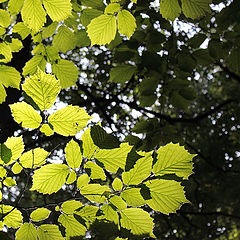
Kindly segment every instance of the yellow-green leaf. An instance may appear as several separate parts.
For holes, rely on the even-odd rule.
[[[49,116],[49,123],[53,126],[53,130],[57,133],[64,136],[72,136],[76,135],[76,133],[84,128],[87,124],[88,120],[92,119],[91,118],[85,111],[84,109],[77,106],[74,106],[70,105],[56,112]]]
[[[110,3],[110,4],[106,6],[104,13],[107,14],[113,14],[118,11],[120,10],[120,4],[116,3]]]
[[[1,165],[0,168],[0,177],[2,180],[5,176],[7,172],[5,169],[5,167],[4,169]]]
[[[17,162],[12,166],[12,170],[11,168],[12,171],[15,175],[18,174],[22,171],[23,167]]]
[[[114,205],[117,209],[122,210],[127,208],[127,203],[119,196],[115,196],[111,197],[108,201],[110,201],[108,202]]]
[[[13,31],[13,32],[17,33],[22,37],[20,38],[24,39],[31,33],[31,29],[30,29],[22,22],[18,22],[15,26],[14,24]]]
[[[87,173],[89,174],[91,179],[100,179],[104,181],[106,180],[106,176],[102,168],[95,163],[90,161],[89,161],[84,165],[84,169],[85,168]]]
[[[38,240],[56,240],[64,240],[64,239],[61,234],[57,225],[48,224],[44,224],[40,226],[39,226],[37,230]]]
[[[60,21],[65,19],[70,16],[71,16],[72,7],[70,1],[71,0],[43,0],[43,3],[45,8],[47,12],[47,13],[53,21]]]
[[[75,171],[71,171],[67,178],[66,183],[67,184],[72,184],[77,178],[76,172]]]
[[[71,200],[69,201],[64,202],[61,206],[61,210],[65,213],[68,214],[72,214],[74,213],[76,209],[78,209],[84,205],[79,201],[73,200]]]
[[[42,165],[46,162],[46,159],[49,154],[50,153],[46,151],[42,148],[38,148],[32,149],[22,154],[22,155],[19,160],[20,160],[21,165],[25,168],[34,168],[38,167]]]
[[[8,7],[8,11],[9,11],[11,15],[18,14],[20,12],[23,5],[24,0],[9,0]]]
[[[77,187],[80,189],[89,183],[90,179],[88,175],[87,174],[83,174],[79,176],[77,180]]]
[[[180,177],[182,177],[186,179],[193,173],[192,170],[193,166],[192,159],[195,155],[194,154],[190,154],[184,147],[177,144],[170,143],[163,147],[160,147],[157,152],[158,154],[157,160],[154,165],[153,168],[153,172],[157,175],[171,174],[175,174]]]
[[[144,184],[148,187],[150,191],[151,199],[147,199],[146,202],[153,210],[163,212],[161,213],[167,214],[176,212],[176,210],[180,208],[180,207],[183,203],[187,203],[189,202],[185,197],[183,188],[180,183],[175,181],[162,179],[156,179],[147,182]]]
[[[131,151],[132,147],[127,143],[122,143],[119,148],[109,149],[101,149],[95,154],[95,158],[102,163],[106,169],[114,173],[116,173],[117,172],[119,168],[124,169],[125,169],[126,161],[128,153]]]
[[[8,46],[5,42],[1,42],[3,43],[0,43],[0,54],[4,56],[4,58],[2,58],[1,57],[0,62],[5,63],[7,63],[11,61],[12,57],[12,51],[9,45]]]
[[[51,107],[55,101],[60,89],[59,81],[52,75],[51,74],[47,74],[38,69],[38,72],[34,75],[26,79],[24,84],[22,84],[22,88],[25,93],[29,96],[31,97],[41,110],[43,110],[47,109]]]
[[[160,3],[160,12],[163,17],[168,20],[172,20],[172,21],[180,15],[181,11],[181,9],[179,5],[178,0],[161,0]]]
[[[118,27],[119,33],[125,35],[129,38],[132,36],[136,28],[136,20],[132,14],[128,11],[126,10],[122,10],[118,13],[117,17]]]
[[[46,14],[44,10],[42,5],[41,0],[25,0],[23,4],[23,7],[21,13],[24,24],[31,29],[36,32],[38,32],[43,26],[46,21]]]
[[[80,147],[77,142],[76,143],[73,139],[66,145],[65,152],[66,155],[65,155],[68,165],[73,169],[79,168],[82,161],[82,155],[80,149]]]
[[[33,184],[31,190],[35,190],[41,193],[46,194],[51,194],[58,191],[63,185],[66,181],[67,176],[70,172],[67,165],[63,164],[50,164],[43,166],[34,172],[33,179]]]
[[[120,212],[121,218],[120,220],[121,224],[122,227],[127,229],[130,230],[131,233],[135,235],[147,236],[151,236],[152,234],[153,224],[153,220],[150,216],[150,214],[142,209],[138,208],[129,208],[125,209]]]
[[[10,19],[11,21],[10,17],[10,14],[6,11],[2,9],[0,9],[0,25],[3,27],[7,28],[10,24]]]
[[[21,78],[20,74],[15,68],[4,65],[0,65],[0,82],[6,87],[11,87],[19,89],[19,85],[20,85]]]
[[[52,70],[53,72],[59,80],[60,82],[61,87],[65,89],[74,85],[78,77],[79,71],[78,73],[78,69],[74,64],[74,63],[67,60],[62,59],[52,65]]]
[[[103,14],[98,17],[93,19],[88,26],[87,32],[89,37],[91,41],[91,46],[93,46],[95,44],[102,45],[110,43],[115,37],[116,33],[116,17],[112,15]]]
[[[22,41],[18,40],[20,39],[12,38],[10,43],[8,44],[10,47],[13,53],[14,52],[19,52],[22,48],[23,46]]]
[[[145,203],[145,201],[141,194],[141,188],[128,188],[121,193],[121,197],[127,202],[128,206],[138,207],[144,205]]]
[[[16,233],[16,240],[37,240],[37,231],[33,224],[31,223],[24,223],[18,230]]]
[[[122,175],[123,182],[128,185],[135,185],[139,184],[145,179],[150,176],[152,168],[152,162],[153,160],[151,156],[152,154],[152,152],[138,152],[138,154],[142,156],[140,159],[138,159],[134,166],[130,171],[126,172],[125,171]]]
[[[75,219],[73,215],[61,214],[59,218],[58,217],[58,222],[62,224],[63,227],[65,227],[66,234],[67,238],[78,236],[84,236],[86,231],[86,228],[80,223]]]
[[[186,17],[194,19],[199,18],[203,16],[207,13],[210,13],[210,9],[209,4],[213,1],[211,0],[181,0],[182,4],[182,10],[184,14]]]
[[[58,33],[54,36],[53,41],[53,46],[54,46],[60,51],[64,53],[75,48],[76,40],[74,33],[67,27],[65,26],[61,26],[60,28],[59,26]]]
[[[4,185],[8,187],[11,187],[16,186],[16,181],[10,177],[6,177],[3,182]]]
[[[7,95],[4,87],[0,82],[0,104],[4,102],[6,98]]]
[[[54,132],[48,124],[43,124],[41,128],[40,127],[40,131],[46,135],[46,136],[50,136],[53,135]]]
[[[112,184],[112,186],[115,191],[119,191],[122,190],[123,184],[121,180],[122,179],[116,178],[115,178]]]
[[[45,208],[39,208],[35,210],[31,213],[30,218],[31,216],[31,218],[34,222],[38,222],[44,220],[48,218],[51,212],[51,211]]]
[[[10,228],[17,228],[21,226],[23,218],[21,212],[15,208],[9,205],[0,205],[0,213],[4,215],[7,214],[7,215],[3,218],[3,224]],[[8,214],[6,213],[10,213]]]
[[[114,210],[112,206],[108,204],[104,204],[101,208],[101,210],[103,214],[103,215],[98,218],[103,219],[105,219],[109,221],[114,222],[117,226],[119,223],[119,217],[117,211]]]
[[[30,105],[24,102],[17,102],[19,103],[11,104],[10,106],[14,120],[18,123],[22,125],[22,127],[30,128],[34,129],[39,127],[42,120],[42,119],[39,113]]]
[[[30,60],[26,62],[25,66],[23,68],[23,73],[21,73],[25,76],[28,75],[32,75],[36,73],[38,68],[38,67],[43,71],[45,70],[46,64],[47,62],[44,56],[42,55],[37,55],[33,56]]]
[[[101,203],[105,202],[106,198],[106,194],[109,194],[111,192],[109,188],[105,185],[95,184],[89,184],[82,187],[80,191],[82,195],[83,195],[88,199],[91,201],[98,202],[96,203]]]

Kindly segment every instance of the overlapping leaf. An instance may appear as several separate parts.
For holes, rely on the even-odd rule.
[[[58,240],[64,240],[59,229],[57,225],[48,224],[44,224],[40,226],[39,226],[37,230],[37,232],[38,240],[47,240],[51,239]]]
[[[31,223],[24,223],[18,230],[16,233],[16,240],[23,240],[21,239],[28,240],[37,240],[37,231],[33,224]]]
[[[21,212],[15,208],[9,205],[0,205],[0,213],[1,217],[2,215],[4,216],[2,222],[3,220],[3,224],[10,228],[17,228],[21,226],[23,218]]]
[[[160,12],[165,19],[173,20],[179,16],[181,12],[181,9],[179,5],[178,0],[161,0],[160,3]]]

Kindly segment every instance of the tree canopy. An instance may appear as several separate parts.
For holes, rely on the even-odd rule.
[[[0,161],[1,198],[0,239],[107,239],[111,240],[134,239],[239,239],[240,233],[239,191],[238,182],[240,171],[239,131],[240,111],[239,97],[240,79],[239,41],[240,33],[240,6],[237,0],[163,0],[157,1],[131,0],[0,0]]]

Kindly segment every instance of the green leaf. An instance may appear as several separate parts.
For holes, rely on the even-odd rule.
[[[4,215],[2,222],[3,220],[3,224],[10,228],[19,228],[22,224],[23,217],[22,216],[21,212],[15,208],[9,205],[0,205],[0,212],[3,217]]]
[[[121,191],[123,187],[123,183],[122,183],[121,179],[117,178],[115,178],[112,184],[113,189],[116,191]]]
[[[128,143],[122,143],[119,148],[111,149],[101,149],[96,153],[95,158],[102,163],[106,169],[114,173],[116,173],[117,172],[119,168],[124,169],[125,168],[127,156],[130,151],[131,151],[132,147],[133,146],[129,146]]]
[[[101,9],[105,7],[104,3],[102,2],[104,1],[89,0],[81,0],[81,4],[85,6],[94,8],[99,9]]]
[[[72,8],[70,0],[43,0],[44,8],[46,9],[47,13],[53,21],[59,21],[64,20],[71,15]]]
[[[40,127],[40,131],[46,135],[46,136],[50,136],[53,135],[54,132],[48,124],[43,124],[41,128]]]
[[[96,219],[97,215],[96,217],[97,212],[99,209],[98,207],[90,205],[85,205],[85,206],[80,209],[81,210],[75,211],[75,214],[81,216],[84,220],[88,221],[86,223],[91,221],[92,222]]]
[[[12,166],[12,169],[11,169],[14,174],[16,175],[20,173],[22,171],[23,167],[17,162]]]
[[[189,202],[185,197],[183,188],[180,183],[172,180],[159,179],[155,179],[147,182],[145,184],[149,189],[150,191],[151,199],[146,199],[146,202],[153,210],[163,212],[161,213],[167,214],[176,212],[176,210],[180,208],[180,207],[183,203],[187,203]]]
[[[34,129],[39,127],[42,120],[42,119],[39,113],[30,105],[24,102],[20,102],[13,104],[9,105],[11,109],[14,120],[23,127],[30,128]]]
[[[16,14],[16,15],[20,12],[23,5],[24,0],[9,0],[8,5],[8,10],[12,16],[13,15]]]
[[[129,11],[125,10],[120,10],[117,16],[118,26],[119,33],[124,35],[128,37],[129,39],[132,36],[136,28],[136,20],[132,14]]]
[[[92,9],[86,8],[88,9],[83,9],[81,13],[81,16],[80,20],[83,26],[86,27],[88,26],[92,19],[93,19],[101,15],[102,15],[102,11],[100,11],[96,9]]]
[[[46,27],[43,28],[42,34],[42,38],[45,39],[51,37],[52,37],[52,36],[55,32],[59,23],[57,22],[52,22],[51,24]]]
[[[31,213],[30,218],[31,216],[31,218],[34,222],[38,222],[44,220],[48,218],[51,212],[51,211],[45,208],[39,208],[35,210]]]
[[[9,45],[8,46],[5,42],[1,42],[3,43],[0,43],[0,54],[4,56],[4,58],[0,59],[0,62],[5,63],[7,63],[11,61],[12,57],[12,51]]]
[[[96,45],[94,44],[102,45],[110,43],[115,37],[116,33],[116,28],[117,30],[116,23],[116,17],[112,15],[108,15],[104,14],[98,17],[93,19],[88,26],[87,32],[89,37],[91,41],[91,46]]]
[[[96,203],[101,203],[105,202],[106,198],[105,194],[111,192],[109,188],[105,185],[104,186],[99,184],[88,184],[81,188],[80,193],[85,197],[91,201],[98,202]]]
[[[84,133],[81,138],[82,142],[83,153],[83,157],[90,159],[92,159],[94,155],[98,148],[94,143],[91,136],[90,131],[91,131],[90,129],[92,128],[89,128],[85,130]]]
[[[91,118],[85,111],[84,109],[77,106],[74,106],[70,105],[54,113],[50,116],[49,117],[49,122],[53,127],[54,131],[59,134],[65,136],[72,136],[76,135],[76,133],[84,128],[87,124],[88,120],[92,119]]]
[[[48,240],[52,239],[57,240],[64,240],[64,239],[61,234],[57,225],[48,224],[44,224],[40,226],[39,226],[37,230],[38,240]]]
[[[210,13],[210,9],[209,4],[213,1],[211,0],[181,0],[182,4],[182,10],[184,14],[186,17],[194,19],[199,18],[203,16],[207,13]]]
[[[72,139],[66,146],[65,151],[66,155],[65,155],[68,165],[73,169],[79,168],[82,161],[82,155],[80,149],[80,147],[77,142],[76,142]]]
[[[10,24],[10,19],[11,21],[10,17],[10,14],[6,11],[2,9],[0,9],[0,25],[5,28],[7,28]]]
[[[13,53],[14,52],[19,52],[22,48],[23,46],[22,41],[18,40],[20,39],[12,38],[10,43],[8,44],[10,47]]]
[[[71,171],[67,178],[66,183],[67,184],[72,184],[75,180],[76,182],[77,176],[75,171]]]
[[[26,62],[25,66],[23,68],[23,76],[30,75],[32,75],[36,73],[38,69],[38,67],[43,71],[45,70],[46,64],[47,62],[44,56],[42,55],[37,55],[33,56],[30,60]]]
[[[108,201],[110,201],[108,202],[114,205],[117,209],[122,210],[127,208],[127,203],[119,196],[115,196],[111,197]]]
[[[24,223],[18,230],[16,233],[16,240],[23,240],[21,239],[28,240],[37,240],[37,231],[33,224],[31,223]]]
[[[84,205],[80,202],[75,200],[71,200],[69,201],[64,202],[61,206],[61,209],[64,213],[68,214],[72,214],[74,213],[76,209],[78,209]]]
[[[20,85],[21,78],[20,74],[15,68],[4,65],[0,65],[0,82],[6,87],[11,87],[19,89],[19,85]]]
[[[114,210],[112,206],[108,204],[104,204],[101,208],[101,210],[103,214],[103,215],[98,218],[101,219],[105,219],[109,221],[114,222],[117,226],[119,223],[119,218],[118,213]]]
[[[18,22],[17,24],[13,26],[13,31],[14,33],[18,33],[21,37],[23,41],[31,32],[31,29],[30,29],[22,22]]]
[[[25,25],[34,31],[37,32],[41,29],[46,21],[46,14],[44,10],[42,5],[41,0],[25,0],[23,4],[23,7],[21,12],[22,18],[23,21]]]
[[[179,17],[180,13],[181,13],[181,9],[179,5],[178,0],[161,0],[160,3],[160,12],[163,17],[168,20],[175,20],[175,18]]]
[[[142,209],[136,208],[128,208],[126,209],[125,209],[120,212],[121,217],[120,221],[121,223],[121,227],[125,228],[130,230],[132,234],[137,235],[145,236],[149,236],[153,235],[152,231],[153,227],[153,220],[150,216],[150,214]]]
[[[3,186],[4,185],[8,187],[11,187],[16,186],[16,181],[10,177],[6,177],[3,182]]]
[[[41,193],[46,194],[51,194],[58,191],[66,181],[67,176],[70,172],[67,165],[63,164],[50,164],[43,166],[34,172],[33,179],[33,184],[31,190],[35,190]]]
[[[4,169],[1,165],[0,168],[0,178],[2,179],[6,176],[7,172],[5,169],[5,167]]]
[[[24,84],[22,84],[22,88],[25,93],[30,97],[31,97],[41,110],[45,110],[50,108],[53,104],[55,101],[60,89],[59,81],[52,75],[51,74],[47,74],[38,69],[38,72],[34,75],[26,79]]]
[[[91,179],[99,179],[104,181],[106,180],[106,176],[102,168],[95,163],[90,161],[89,161],[84,165],[84,169],[85,168],[87,173],[91,172],[89,173],[91,174],[89,174]]]
[[[78,77],[79,71],[78,73],[78,69],[74,64],[74,63],[67,60],[62,59],[52,65],[52,70],[53,72],[59,80],[62,88],[65,89],[74,85]]]
[[[119,11],[120,9],[120,4],[116,3],[110,3],[110,4],[106,6],[104,13],[105,14],[114,14],[114,13]]]
[[[78,236],[84,236],[86,231],[86,228],[75,219],[73,215],[61,214],[58,219],[58,222],[62,224],[62,225],[65,229],[66,233],[66,237],[68,238]]]
[[[91,137],[95,145],[102,149],[110,149],[115,148],[120,146],[120,142],[119,141],[116,137],[111,134],[108,134],[102,127],[98,125],[95,125],[91,127],[90,131]]]
[[[32,149],[22,154],[22,155],[19,160],[20,160],[21,165],[25,168],[35,168],[40,166],[44,164],[45,164],[47,156],[49,155],[49,152],[46,151],[42,148],[41,148],[37,147],[39,148]]]
[[[22,138],[22,136],[18,137],[12,137],[8,138],[6,142],[5,143],[6,147],[11,150],[12,155],[10,160],[7,164],[9,165],[19,158],[24,150],[24,144]]]
[[[79,176],[77,180],[77,187],[80,189],[88,184],[90,180],[89,176],[87,174],[83,174]]]
[[[7,95],[4,87],[1,83],[0,86],[0,104],[4,102],[6,98]]]
[[[142,156],[140,159],[138,159],[134,166],[131,170],[127,172],[123,172],[122,177],[124,184],[131,185],[135,185],[139,184],[145,179],[150,176],[152,168],[152,162],[153,160],[151,156],[152,154],[152,152],[138,152],[138,154]]]
[[[180,177],[182,177],[186,179],[193,173],[192,170],[193,166],[192,159],[195,155],[194,154],[190,154],[184,147],[177,144],[170,143],[165,146],[160,148],[157,152],[158,155],[157,160],[153,167],[153,172],[157,175],[171,174],[175,174]]]
[[[69,52],[67,51],[71,50],[75,48],[76,41],[74,33],[67,27],[65,26],[60,26],[58,29],[58,33],[54,36],[53,41],[53,46],[54,46],[60,51],[64,53]]]
[[[128,188],[121,193],[121,197],[127,202],[128,206],[138,207],[144,205],[146,203],[144,199],[141,194],[141,188]]]
[[[79,48],[83,47],[86,47],[90,45],[90,43],[91,43],[89,38],[85,30],[86,29],[82,29],[80,30],[75,33],[76,41],[76,46],[81,47]]]
[[[118,83],[122,83],[122,84],[130,80],[135,72],[137,67],[129,64],[123,64],[116,67],[112,68],[111,67],[110,73],[110,77],[109,81],[115,82]]]

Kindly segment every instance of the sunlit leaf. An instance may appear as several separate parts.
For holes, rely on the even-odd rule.
[[[21,239],[28,240],[37,240],[37,231],[33,224],[31,223],[24,223],[18,230],[16,233],[16,240],[23,240]]]
[[[108,200],[109,202],[110,203],[114,205],[117,209],[122,210],[127,208],[127,203],[120,197],[118,196],[114,196],[112,197]]]
[[[25,76],[28,75],[32,75],[36,73],[38,68],[39,68],[43,71],[45,70],[46,64],[47,62],[44,56],[42,55],[37,55],[33,56],[30,60],[26,62],[25,66],[23,68],[23,73],[21,73]]]
[[[66,146],[65,151],[66,155],[65,155],[68,165],[73,169],[79,168],[82,161],[82,156],[81,154],[80,147],[77,142],[76,142],[72,139]]]
[[[23,218],[21,212],[15,208],[11,206],[7,205],[0,205],[0,214],[4,216],[3,220],[3,224],[10,228],[17,228],[21,226]]]
[[[75,171],[71,171],[67,178],[66,183],[67,184],[72,184],[75,180],[76,182],[77,176]]]
[[[122,182],[119,178],[115,178],[112,184],[113,189],[116,191],[118,191],[122,190],[123,184]]]
[[[107,5],[104,12],[106,14],[114,14],[116,12],[120,10],[120,4],[116,3],[110,3],[112,4]]]
[[[9,11],[11,15],[16,14],[18,14],[20,12],[23,5],[24,0],[9,0],[8,7],[8,11]]]
[[[54,132],[48,124],[43,124],[41,128],[40,127],[40,131],[46,135],[46,136],[50,136],[53,135]]]
[[[0,82],[6,87],[11,87],[19,89],[19,85],[20,85],[21,78],[20,74],[15,68],[4,65],[0,65]]]
[[[48,224],[44,224],[40,226],[39,226],[37,230],[38,240],[48,240],[52,239],[57,240],[64,240],[64,239],[61,234],[57,225]]]
[[[160,3],[160,12],[164,18],[168,20],[172,20],[172,21],[180,15],[181,11],[181,9],[179,5],[178,0],[161,0]]]
[[[0,9],[0,24],[1,26],[6,28],[7,27],[10,25],[10,15],[6,10]]]
[[[30,214],[31,219],[35,222],[38,222],[44,220],[48,218],[51,212],[51,211],[45,208],[39,208],[35,210]]]
[[[87,173],[89,174],[91,179],[100,179],[104,181],[106,180],[106,176],[103,169],[95,163],[90,161],[89,161],[84,165],[84,169],[85,168]]]
[[[64,202],[61,206],[61,209],[64,213],[69,214],[73,214],[75,211],[77,209],[83,206],[84,205],[80,202],[75,200],[72,200]]]
[[[129,206],[138,207],[144,205],[146,203],[142,195],[141,194],[141,188],[128,188],[121,193],[121,197],[126,201]]]
[[[87,174],[83,174],[79,176],[77,180],[77,187],[80,189],[88,184],[90,180],[89,176]]]

